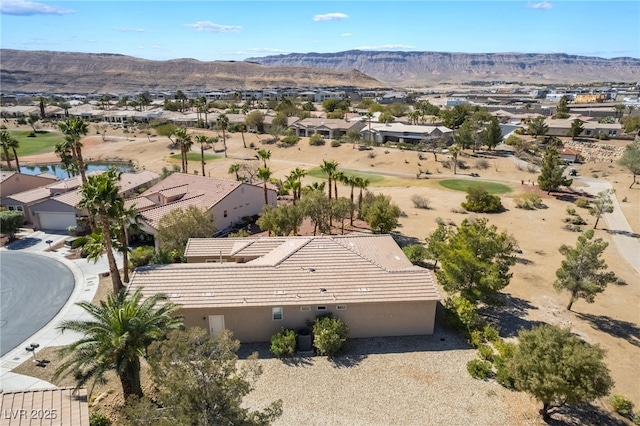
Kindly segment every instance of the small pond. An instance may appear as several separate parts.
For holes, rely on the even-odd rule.
[[[36,175],[44,173],[52,174],[61,179],[66,179],[70,177],[64,169],[61,164],[44,164],[38,165],[21,166],[20,168],[22,173],[32,175]],[[134,172],[135,168],[130,162],[90,162],[86,167],[87,172],[98,170],[107,170],[110,168],[114,167],[123,172]]]

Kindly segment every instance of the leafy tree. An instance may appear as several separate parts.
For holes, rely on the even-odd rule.
[[[39,120],[40,120],[40,116],[37,114],[29,114],[29,116],[27,120],[29,125],[32,127],[34,135],[37,132],[36,125]]]
[[[572,121],[569,131],[568,129],[567,137],[568,136],[570,136],[574,141],[584,130],[583,121],[577,118]]]
[[[88,320],[65,320],[58,328],[62,330],[70,330],[80,333],[83,337],[71,344],[60,349],[60,353],[64,359],[54,374],[56,378],[73,375],[77,381],[77,386],[81,387],[91,380],[95,382],[104,380],[104,374],[110,371],[115,371],[119,377],[122,387],[125,400],[132,395],[143,396],[140,380],[140,363],[150,343],[162,339],[167,331],[182,326],[182,318],[173,316],[178,307],[172,303],[162,294],[154,294],[144,300],[140,290],[130,293],[125,289],[116,294],[111,294],[97,306],[87,302],[81,302],[77,304],[92,317]]]
[[[309,217],[314,225],[314,236],[318,231],[322,234],[330,233],[329,221],[331,214],[331,202],[321,190],[310,190],[301,200],[299,204],[304,212],[304,215]]]
[[[341,233],[344,234],[344,224],[345,220],[349,218],[353,209],[353,205],[349,198],[343,197],[339,197],[334,199],[331,205],[331,215],[333,219],[335,219],[341,223]]]
[[[508,269],[515,264],[515,241],[504,232],[498,233],[494,225],[488,226],[488,221],[484,219],[471,220],[465,219],[456,230],[450,232],[447,239],[438,250],[442,268],[436,272],[439,281],[445,290],[450,294],[459,294],[464,298],[474,303],[481,301],[486,303],[492,302],[496,293],[508,285],[512,276]]]
[[[192,205],[184,209],[177,209],[170,212],[160,219],[156,235],[161,250],[168,252],[176,249],[182,256],[189,238],[210,238],[215,232],[215,228],[213,215],[208,211]]]
[[[158,125],[155,127],[156,131],[159,136],[167,137],[171,142],[172,145],[175,145],[176,143],[172,138],[178,128],[177,124],[171,123],[163,123]]]
[[[411,244],[402,248],[403,252],[412,264],[417,265],[422,264],[428,253],[427,249],[424,245],[420,244]]]
[[[499,196],[489,194],[486,189],[481,186],[476,186],[472,185],[467,188],[466,202],[461,203],[461,205],[466,211],[485,213],[492,213],[501,211],[504,209]]]
[[[317,317],[313,324],[313,334],[314,336],[313,345],[320,355],[325,355],[329,357],[336,355],[345,348],[348,343],[349,329],[347,325],[342,321],[329,315]]]
[[[527,129],[527,133],[537,139],[538,136],[544,136],[548,132],[549,128],[545,121],[545,116],[538,116],[530,121]]]
[[[78,203],[78,207],[87,209],[91,216],[97,220],[103,237],[104,247],[104,251],[107,257],[111,277],[113,286],[113,294],[118,293],[123,287],[113,251],[113,242],[114,236],[112,226],[117,217],[124,209],[124,197],[120,194],[119,181],[121,174],[117,169],[111,168],[107,172],[97,175],[90,176],[87,182],[80,187],[80,191],[81,199]]]
[[[557,119],[561,119],[568,118],[569,116],[569,109],[568,104],[569,98],[566,96],[562,96],[558,102],[556,108],[555,115],[554,113],[553,118]]]
[[[401,212],[400,208],[396,204],[392,202],[391,197],[379,194],[374,197],[372,201],[363,206],[362,216],[369,225],[374,233],[388,233],[398,226],[398,222]]]
[[[503,139],[502,132],[498,120],[494,117],[492,117],[489,122],[483,134],[483,143],[491,150],[501,143],[502,143]]]
[[[322,102],[322,107],[324,111],[328,112],[332,112],[338,109],[339,104],[339,100],[335,99],[327,99]]]
[[[632,183],[629,187],[631,189],[636,182],[636,176],[640,174],[640,143],[634,142],[627,145],[619,161],[619,164],[629,170],[633,177]]]
[[[460,149],[467,149],[475,147],[475,143],[477,130],[472,120],[465,120],[462,124],[454,133],[454,140]]]
[[[360,132],[355,130],[350,130],[342,137],[344,141],[345,141],[352,144],[352,148],[355,148],[355,145],[361,142],[362,136]]]
[[[386,111],[379,114],[378,121],[380,123],[391,123],[395,121],[395,117]]]
[[[24,222],[24,216],[23,212],[14,210],[0,210],[0,229],[2,233],[8,236],[11,241],[15,238],[15,234],[20,228]]]
[[[266,426],[282,414],[281,400],[271,404],[262,411],[253,411],[243,406],[242,400],[253,388],[254,384],[262,371],[254,356],[239,367],[237,353],[240,346],[239,342],[233,338],[231,332],[226,330],[211,338],[205,329],[194,327],[185,331],[175,330],[168,334],[169,338],[163,341],[156,342],[150,346],[148,359],[151,370],[151,378],[158,390],[157,401],[163,410],[149,403],[148,399],[144,398],[135,404],[135,410],[129,409],[124,413],[131,425],[154,419],[152,424],[169,425],[233,425]]]
[[[445,243],[449,237],[450,231],[448,227],[443,223],[438,223],[437,227],[426,239],[426,250],[425,257],[434,260],[433,270],[437,270],[437,263],[442,254],[442,251],[446,248]]]
[[[305,216],[303,208],[299,205],[285,205],[277,207],[266,205],[256,223],[263,231],[265,230],[274,235],[279,236],[297,235]]]
[[[471,109],[469,105],[463,104],[459,104],[450,109],[440,110],[440,115],[443,120],[443,125],[451,129],[456,129],[462,125],[466,121],[467,117],[471,114]]]
[[[594,229],[596,229],[598,223],[602,215],[606,213],[612,213],[614,210],[613,201],[611,197],[615,192],[611,189],[599,192],[589,208],[589,213],[596,218]]]
[[[539,187],[544,190],[549,194],[553,191],[557,191],[560,186],[570,187],[573,181],[574,180],[563,177],[563,174],[566,168],[561,161],[556,148],[552,146],[546,148],[543,158],[542,164],[538,181]]]
[[[596,294],[604,291],[608,283],[616,282],[616,275],[612,272],[604,272],[607,268],[606,262],[600,257],[609,244],[600,238],[593,240],[594,230],[588,230],[578,237],[578,241],[575,248],[563,244],[558,251],[565,257],[556,273],[557,278],[553,285],[557,291],[567,290],[572,294],[566,310],[570,310],[574,302],[581,298],[585,299],[589,303],[593,303]]]
[[[519,334],[519,342],[507,365],[515,381],[516,388],[530,394],[543,404],[541,415],[548,420],[552,409],[566,405],[576,405],[608,394],[614,383],[604,362],[604,351],[599,345],[590,345],[572,334],[569,330],[545,324],[529,330],[521,330]]]
[[[254,110],[249,113],[245,118],[245,122],[248,127],[255,127],[258,133],[264,133],[264,121],[265,117],[263,113],[258,110]]]

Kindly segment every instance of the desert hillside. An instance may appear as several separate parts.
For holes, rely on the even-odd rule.
[[[0,53],[2,62],[0,77],[3,92],[15,91],[57,93],[95,93],[174,89],[178,87],[186,89],[242,89],[280,87],[354,86],[361,87],[382,87],[381,83],[356,70],[331,70],[320,68],[266,66],[254,63],[225,61],[203,62],[192,59],[178,59],[166,61],[154,61],[116,54],[96,54],[46,51],[28,51],[1,49]]]
[[[487,53],[476,54],[441,52],[409,52],[365,51],[353,50],[334,53],[298,53],[246,59],[266,65],[324,68],[330,70],[356,69],[387,84],[406,87],[415,86],[426,86],[439,83],[462,83],[474,81],[510,81],[528,83],[543,83],[634,82],[640,80],[640,59],[627,57],[608,59],[593,57],[559,54]]]

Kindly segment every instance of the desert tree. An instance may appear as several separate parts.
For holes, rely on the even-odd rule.
[[[431,259],[434,261],[433,270],[437,270],[437,264],[445,247],[445,244],[450,234],[450,230],[448,226],[446,226],[444,222],[440,222],[436,228],[426,239],[426,247],[425,258]]]
[[[544,324],[529,330],[520,330],[518,338],[519,342],[507,363],[507,369],[513,378],[516,389],[526,392],[542,403],[541,413],[545,420],[549,420],[552,410],[567,405],[577,405],[607,395],[614,384],[604,360],[605,351],[598,345],[592,345],[573,335],[570,330]]]
[[[573,180],[565,177],[564,172],[567,166],[562,163],[556,148],[550,145],[545,151],[542,161],[542,164],[538,178],[538,182],[540,189],[545,190],[549,194],[553,191],[557,191],[562,186],[567,187],[571,186]]]
[[[240,181],[242,180],[240,177],[239,173],[241,169],[241,167],[240,163],[239,163],[235,162],[237,163],[233,163],[229,166],[228,173],[230,174],[234,174],[235,176],[236,181]]]
[[[441,262],[441,269],[436,272],[438,281],[449,294],[456,294],[475,304],[479,302],[492,303],[498,292],[508,285],[512,276],[510,269],[515,263],[515,249],[516,244],[513,238],[504,232],[498,232],[496,225],[488,225],[487,219],[465,219],[460,226],[448,233],[445,241],[437,248],[437,255]]]
[[[86,302],[77,303],[91,318],[86,320],[66,320],[58,328],[62,330],[71,330],[82,335],[80,339],[69,345],[62,347],[59,352],[62,357],[62,362],[56,370],[54,377],[64,377],[72,374],[77,382],[77,387],[81,387],[91,381],[95,383],[104,381],[106,372],[115,371],[121,383],[125,401],[132,395],[143,396],[140,376],[141,360],[152,342],[162,339],[167,331],[180,327],[183,323],[182,318],[174,315],[178,307],[172,303],[162,294],[155,294],[145,299],[139,289],[132,293],[123,290],[115,294],[111,294],[97,305]]]
[[[567,134],[567,136],[570,136],[574,141],[584,130],[583,121],[577,118],[572,121],[572,122]]]
[[[39,120],[40,122],[40,116],[37,114],[29,114],[29,115],[27,120],[29,125],[32,127],[34,135],[36,132],[37,134],[37,130],[36,125]]]
[[[341,234],[344,234],[344,224],[345,220],[349,218],[353,209],[353,204],[348,198],[344,197],[338,197],[333,200],[331,207],[331,215],[333,219],[335,219],[341,223]]]
[[[591,203],[589,209],[589,213],[596,218],[594,225],[595,230],[599,221],[603,214],[608,213],[612,213],[614,210],[614,206],[612,198],[615,190],[609,189],[604,191],[599,192]]]
[[[268,190],[267,183],[269,183],[269,181],[272,175],[272,173],[270,169],[266,167],[263,167],[258,169],[258,171],[257,175],[260,180],[262,180],[263,184],[264,198],[265,205],[269,205],[268,198]]]
[[[264,231],[268,231],[269,235],[283,236],[287,236],[291,234],[297,235],[300,227],[305,216],[303,208],[298,204],[296,205],[285,205],[277,207],[265,205],[256,224]]]
[[[477,131],[476,124],[471,120],[469,119],[464,121],[460,127],[455,131],[454,136],[454,140],[456,144],[460,149],[464,149],[475,148],[475,142]]]
[[[362,217],[369,225],[374,233],[388,233],[398,226],[401,213],[400,209],[396,204],[392,202],[391,197],[383,194],[379,194],[371,198],[371,201],[363,204],[361,213]]]
[[[544,136],[548,132],[549,128],[545,121],[545,116],[539,116],[532,119],[529,123],[527,129],[527,133],[537,139],[538,136]]]
[[[619,164],[627,169],[633,176],[633,180],[629,188],[632,188],[636,181],[636,176],[640,174],[640,145],[637,141],[627,145],[619,161]]]
[[[483,134],[483,143],[487,146],[490,151],[501,143],[502,143],[503,139],[502,131],[499,124],[498,120],[494,117],[492,117],[489,122]]]
[[[267,168],[267,159],[268,161],[271,157],[271,153],[272,154],[270,150],[262,149],[261,149],[256,152],[255,158],[262,161],[263,163],[263,168]]]
[[[179,127],[173,132],[176,137],[176,142],[180,148],[181,154],[182,170],[183,174],[188,172],[188,154],[191,149],[193,142],[190,134],[188,134],[186,127]]]
[[[318,231],[322,234],[330,233],[330,229],[329,222],[332,211],[331,206],[331,202],[323,192],[319,190],[310,190],[301,199],[299,203],[303,211],[305,216],[309,217],[314,225],[313,235],[316,235]]]
[[[245,118],[245,122],[248,127],[255,127],[258,133],[264,133],[264,122],[265,118],[264,113],[258,110],[255,110],[248,113]]]
[[[216,230],[212,213],[193,205],[184,209],[180,208],[172,211],[163,216],[159,221],[156,236],[160,250],[167,252],[171,252],[175,251],[179,256],[182,256],[189,238],[208,238],[212,237]]]
[[[561,266],[556,272],[557,279],[553,284],[554,288],[559,291],[565,290],[571,292],[570,300],[566,309],[571,310],[573,303],[581,298],[590,303],[594,302],[596,294],[603,292],[608,284],[615,282],[617,278],[613,272],[606,272],[608,264],[600,257],[609,244],[600,238],[593,239],[595,231],[589,230],[578,237],[576,248],[563,244],[558,251],[566,258],[561,262]]]
[[[554,119],[564,119],[569,117],[569,105],[568,107],[569,100],[568,96],[565,95],[560,98],[556,106],[555,114],[553,116]]]

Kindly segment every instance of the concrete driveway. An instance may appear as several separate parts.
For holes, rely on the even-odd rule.
[[[1,255],[0,270],[2,281],[0,307],[0,358],[38,331],[51,321],[66,303],[74,290],[75,280],[72,271],[62,263],[54,259],[34,253],[23,251],[3,250]]]

